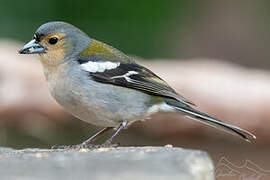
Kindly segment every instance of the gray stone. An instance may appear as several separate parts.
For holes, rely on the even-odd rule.
[[[163,179],[192,180],[214,180],[214,167],[210,158],[206,152],[195,150],[188,150],[180,148],[164,147],[120,147],[118,148],[82,149],[78,150],[59,150],[37,149],[30,149],[16,150],[9,148],[0,148],[0,169],[1,179],[39,180],[40,179],[63,179],[67,180],[72,179],[91,179],[100,180],[115,179],[119,180],[152,179],[159,180]]]

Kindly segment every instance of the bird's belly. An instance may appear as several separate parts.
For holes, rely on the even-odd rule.
[[[76,84],[78,80],[74,82],[66,81],[58,82],[57,85],[51,86],[51,88],[49,84],[50,90],[52,95],[60,105],[62,105],[65,109],[78,118],[91,124],[99,126],[108,127],[115,127],[122,121],[131,121],[139,117],[144,116],[147,112],[148,103],[151,101],[151,97],[148,95],[138,91],[108,84],[102,84],[88,79],[87,82]]]

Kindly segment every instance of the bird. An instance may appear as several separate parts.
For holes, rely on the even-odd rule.
[[[147,119],[152,114],[159,112],[177,112],[181,115],[227,132],[240,137],[249,142],[257,137],[248,131],[215,118],[197,110],[194,103],[178,93],[161,78],[153,72],[140,64],[136,63],[135,59],[115,48],[102,42],[92,38],[75,26],[66,22],[58,21],[54,21],[45,23],[38,28],[34,34],[33,39],[22,47],[19,51],[20,54],[38,54],[41,62],[50,93],[58,103],[74,116],[83,121],[102,128],[101,130],[82,143],[74,145],[63,145],[53,146],[53,148],[61,149],[68,148],[87,148],[117,146],[117,144],[113,144],[113,139],[121,131],[129,126],[134,122]],[[104,143],[97,145],[93,144],[95,140],[109,130],[114,130],[112,135]]]

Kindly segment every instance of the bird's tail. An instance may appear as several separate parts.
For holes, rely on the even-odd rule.
[[[206,114],[194,109],[188,105],[172,99],[166,99],[165,102],[169,105],[173,107],[179,111],[185,114],[185,116],[193,120],[195,120],[205,124],[216,128],[224,131],[231,134],[239,136],[245,140],[249,142],[250,142],[250,139],[256,139],[256,136],[249,132],[245,130],[222,121],[212,117]]]

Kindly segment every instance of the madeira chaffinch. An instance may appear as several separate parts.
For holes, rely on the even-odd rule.
[[[148,116],[159,111],[166,112],[179,112],[186,117],[220,129],[235,135],[237,135],[248,141],[256,136],[247,131],[212,117],[193,108],[192,107],[193,103],[179,94],[174,90],[162,79],[148,69],[138,64],[130,57],[118,50],[106,44],[91,38],[79,29],[72,25],[64,22],[49,22],[39,27],[35,33],[33,39],[22,48],[18,53],[25,54],[39,54],[50,92],[57,102],[73,115],[82,120],[94,125],[104,127],[103,129],[82,143],[77,145],[63,146],[56,146],[56,148],[89,148],[98,146],[91,144],[95,139],[107,131],[114,128],[115,132],[105,143],[99,146],[110,146],[114,137],[123,129],[135,121],[144,119]]]

